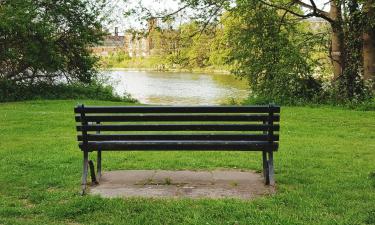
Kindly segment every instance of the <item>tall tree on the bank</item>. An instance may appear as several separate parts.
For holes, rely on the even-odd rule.
[[[41,81],[52,83],[64,78],[68,81],[79,81],[85,83],[90,83],[95,73],[95,65],[96,59],[90,53],[89,47],[101,41],[103,35],[102,28],[102,20],[104,0],[66,0],[62,1],[40,0],[0,0],[0,81],[33,84]]]
[[[375,0],[366,0],[363,7],[364,19],[365,17],[366,21],[363,34],[363,51],[364,71],[364,78],[367,79],[371,79],[375,80]]]

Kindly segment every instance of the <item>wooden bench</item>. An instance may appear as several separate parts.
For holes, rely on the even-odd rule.
[[[260,106],[190,106],[186,107],[178,106],[89,106],[79,105],[74,109],[77,126],[79,146],[83,153],[82,194],[86,189],[88,171],[90,167],[92,182],[97,183],[93,163],[89,158],[89,152],[97,151],[97,176],[100,180],[101,174],[102,151],[181,151],[261,151],[263,159],[263,173],[266,185],[274,185],[273,151],[277,151],[279,138],[279,119],[280,107],[272,105]]]

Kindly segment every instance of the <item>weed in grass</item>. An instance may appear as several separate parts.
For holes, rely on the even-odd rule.
[[[238,185],[238,183],[236,182],[232,182],[229,184],[233,187],[239,186]]]
[[[375,170],[373,173],[372,171],[369,175],[369,178],[371,181],[374,188],[375,188]]]
[[[171,185],[172,183],[172,182],[171,178],[168,177],[164,179],[164,185]]]

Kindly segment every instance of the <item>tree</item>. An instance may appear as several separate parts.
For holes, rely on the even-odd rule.
[[[210,65],[209,59],[211,55],[211,46],[212,42],[216,36],[215,31],[209,32],[205,31],[198,34],[200,30],[201,25],[195,21],[190,22],[185,24],[180,27],[181,32],[181,39],[182,47],[181,51],[183,56],[187,59],[190,67],[195,67],[202,68]]]
[[[360,27],[363,38],[358,36],[363,42],[363,61],[366,66],[364,66],[363,79],[374,79],[375,77],[375,51],[375,38],[374,34],[375,26],[375,18],[374,16],[375,0],[365,0],[361,1],[353,0],[331,0],[324,3],[330,5],[330,11],[325,11],[318,8],[315,0],[309,0],[309,4],[299,0],[293,0],[285,4],[277,4],[271,3],[265,0],[259,0],[263,3],[269,6],[285,11],[303,19],[313,17],[318,17],[324,19],[330,24],[332,29],[331,38],[331,47],[330,56],[331,56],[334,69],[334,80],[343,75],[345,69],[347,57],[349,53],[345,47],[345,42],[348,42],[352,31],[349,25],[356,19],[356,25]],[[309,11],[304,14],[298,13],[292,5],[297,5]],[[358,61],[362,61],[360,57]]]
[[[331,42],[329,52],[333,68],[332,82],[334,86],[338,86],[336,95],[344,101],[351,101],[357,99],[362,99],[365,92],[365,86],[363,81],[368,81],[375,80],[375,25],[374,0],[326,0],[325,4],[330,6],[329,11],[325,11],[324,8],[319,8],[314,0],[303,1],[301,0],[277,0],[273,1],[267,0],[238,0],[234,1],[226,0],[180,0],[181,4],[181,8],[175,11],[179,13],[182,9],[191,8],[195,9],[192,17],[199,18],[203,21],[214,21],[220,13],[243,7],[243,12],[250,10],[256,5],[262,5],[262,12],[267,13],[268,9],[272,9],[276,10],[282,27],[287,27],[286,23],[294,20],[285,20],[290,17],[296,20],[302,20],[314,17],[320,18],[326,21],[331,27]],[[174,12],[169,12],[164,14],[171,16]],[[293,45],[289,45],[289,46],[293,52]],[[241,55],[244,57],[251,57],[249,56]],[[272,48],[268,51],[274,51]],[[275,27],[279,31],[283,31]]]
[[[363,51],[364,71],[364,79],[368,80],[371,79],[375,80],[375,0],[368,0],[364,2],[363,10],[364,18],[366,18],[366,21],[363,34]]]
[[[314,51],[314,42],[307,42],[306,39],[311,39],[310,34],[304,33],[304,24],[294,21],[286,17],[281,21],[277,10],[266,6],[260,3],[256,0],[249,0],[245,1],[237,2],[237,6],[231,9],[224,21],[224,28],[231,51],[227,60],[233,65],[234,70],[232,72],[237,75],[248,78],[251,90],[258,100],[294,104],[303,101],[311,101],[321,89],[320,82],[312,76],[315,63],[311,55]]]
[[[201,68],[209,66],[214,60],[210,61],[211,53],[218,50],[214,47],[216,47],[213,42],[217,36],[215,29],[209,31],[213,31],[209,33],[207,29],[201,32],[201,24],[196,21],[191,21],[172,26],[171,24],[175,22],[170,19],[169,21],[158,21],[157,25],[154,29],[139,31],[139,35],[147,35],[152,43],[152,55],[164,59],[162,60],[167,66],[185,68]],[[217,54],[216,62],[218,61],[220,56]]]
[[[104,6],[104,1],[88,0],[0,0],[0,80],[18,83],[24,83],[33,84],[41,81],[51,83],[65,78],[68,82],[77,81],[86,83],[90,83],[96,72],[95,66],[96,58],[91,55],[89,47],[100,42],[103,38],[101,11]]]

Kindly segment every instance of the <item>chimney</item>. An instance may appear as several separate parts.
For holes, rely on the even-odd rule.
[[[117,38],[118,34],[118,27],[115,27],[115,35]]]
[[[149,32],[153,30],[157,27],[157,22],[156,18],[149,18],[147,22],[148,22],[148,28]]]

